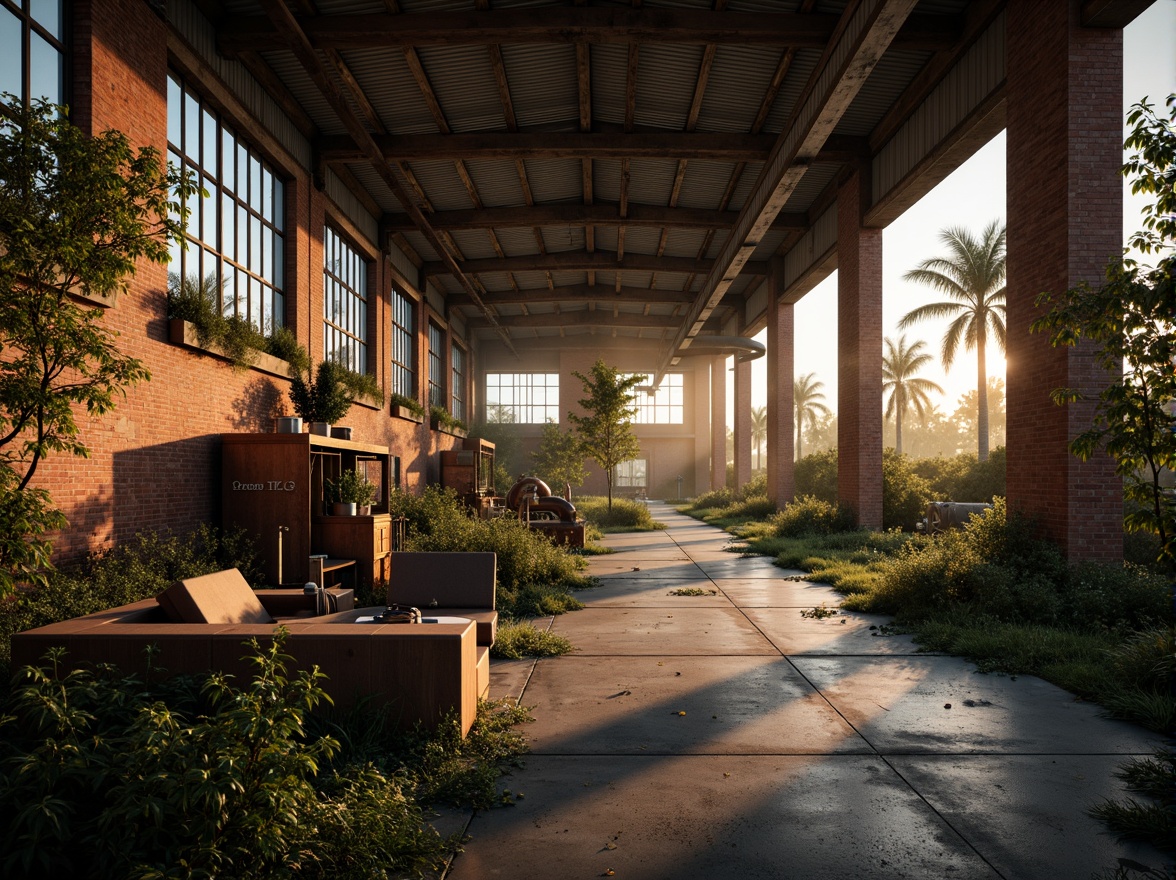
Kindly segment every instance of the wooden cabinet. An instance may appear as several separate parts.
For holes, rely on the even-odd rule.
[[[255,538],[267,583],[302,585],[309,578],[311,553],[356,560],[355,587],[362,588],[387,579],[392,530],[387,506],[390,490],[399,478],[399,461],[386,447],[307,434],[226,434],[221,436],[221,497],[222,525],[226,528],[243,528]],[[325,482],[337,479],[344,469],[358,470],[379,488],[370,516],[329,516],[324,501]]]

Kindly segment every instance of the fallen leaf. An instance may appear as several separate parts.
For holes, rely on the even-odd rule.
[[[679,716],[684,716],[687,714],[686,711],[678,711],[677,714]]]
[[[607,843],[605,848],[608,850],[616,850],[617,848],[616,844],[610,842],[608,843]]]

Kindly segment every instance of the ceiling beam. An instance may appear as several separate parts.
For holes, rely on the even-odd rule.
[[[373,139],[385,158],[392,161],[438,161],[486,159],[675,159],[723,161],[765,161],[775,141],[774,136],[721,133],[639,132],[630,133],[596,132],[536,132],[518,133],[498,131],[474,133],[396,136],[376,134]],[[361,148],[348,136],[325,136],[317,142],[320,155],[328,162],[358,161],[364,158]]]
[[[576,251],[498,258],[488,258],[465,260],[456,265],[465,276],[489,273],[539,271],[623,271],[684,273],[705,272],[711,269],[713,261],[679,257],[659,257],[647,254],[627,253],[619,260],[615,252],[597,251],[590,253]],[[442,261],[426,261],[420,270],[425,277],[452,274],[452,268]],[[745,273],[751,275],[767,275],[767,262],[746,261]]]
[[[595,202],[591,205],[562,204],[439,211],[427,215],[434,228],[455,231],[490,228],[563,227],[590,225],[614,226],[621,225],[649,228],[684,229],[730,228],[738,217],[738,212],[702,209],[629,204],[627,217],[621,218],[618,203]],[[798,213],[780,213],[773,224],[773,229],[807,229],[808,215]],[[384,214],[381,225],[386,231],[412,231],[417,227],[404,213]]]
[[[259,0],[275,31],[281,35],[286,48],[291,50],[354,140],[364,147],[365,157],[395,197],[404,207],[434,249],[465,291],[481,309],[490,325],[495,328],[509,351],[517,354],[508,332],[503,328],[497,326],[495,313],[483,304],[472,281],[464,275],[437,232],[431,226],[422,211],[400,182],[392,168],[384,158],[362,122],[351,108],[342,92],[310,43],[298,22],[283,0]]]
[[[1085,0],[1082,5],[1081,14],[1082,24],[1087,27],[1110,28],[1122,28],[1127,26],[1139,15],[1152,5],[1153,0]]]
[[[522,289],[517,291],[489,292],[483,295],[483,299],[489,306],[551,303],[582,303],[591,302],[613,304],[620,302],[639,302],[645,304],[685,304],[693,301],[695,295],[689,291],[651,289],[642,287],[622,286],[619,293],[614,287],[582,284],[559,287],[553,289],[543,288]],[[449,294],[445,300],[450,307],[473,307],[472,301],[464,294]]]
[[[753,13],[688,9],[600,7],[578,6],[531,9],[461,10],[393,15],[384,13],[344,14],[297,18],[293,20],[315,50],[468,45],[558,43],[661,43],[762,45],[822,49],[834,35],[840,18],[835,14]],[[260,16],[228,16],[218,29],[218,50],[231,57],[245,51],[265,52],[290,48],[272,21]],[[955,41],[959,30],[959,17],[952,15],[914,15],[892,42],[900,47],[933,51]]]
[[[533,315],[501,316],[497,319],[502,325],[512,329],[546,328],[580,326],[589,326],[613,328],[662,329],[677,329],[682,319],[671,316],[647,315],[639,313],[614,313],[609,310],[576,309],[571,311]],[[472,329],[485,329],[489,326],[484,318],[471,318],[467,325]]]
[[[823,54],[754,187],[746,199],[738,221],[720,251],[679,332],[658,365],[654,383],[664,375],[682,349],[688,347],[746,265],[777,216],[803,178],[812,159],[816,156],[909,16],[918,0],[861,0],[845,9],[836,35]]]

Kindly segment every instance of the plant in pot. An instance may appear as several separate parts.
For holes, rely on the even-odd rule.
[[[327,495],[334,515],[365,515],[370,512],[370,507],[375,497],[376,486],[366,480],[356,470],[344,470],[338,480],[327,482]]]
[[[393,393],[390,398],[393,414],[403,418],[409,417],[418,422],[423,422],[428,414],[424,406],[415,399],[399,393]]]
[[[354,397],[348,375],[350,371],[335,361],[328,360],[319,363],[314,379],[298,371],[291,380],[289,394],[295,410],[310,427],[311,433],[330,436],[330,425],[342,418],[351,407]]]

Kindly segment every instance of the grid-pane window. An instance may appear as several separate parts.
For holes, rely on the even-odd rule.
[[[172,244],[170,272],[187,284],[198,285],[226,317],[242,316],[267,334],[284,324],[284,288],[283,185],[270,166],[173,72],[168,80],[168,124],[169,160],[194,175],[209,197],[193,196],[187,205],[190,211],[185,232],[187,248]]]
[[[357,373],[367,373],[367,262],[331,228],[326,226],[324,233],[324,348],[327,357],[335,360]]]
[[[391,381],[392,393],[415,399],[415,329],[414,301],[393,287],[391,301],[392,325],[391,340],[392,348]]]
[[[452,351],[451,412],[454,417],[460,420],[465,421],[465,374],[466,370],[465,363],[466,359],[465,350],[454,344]]]
[[[633,392],[633,402],[635,410],[634,424],[682,424],[684,420],[684,396],[683,373],[668,373],[663,378],[662,382],[652,394],[640,389],[652,385],[653,374],[636,374],[644,379]]]
[[[444,335],[442,329],[431,322],[428,327],[428,339],[429,343],[428,360],[428,395],[430,407],[445,407],[443,381],[443,367]]]
[[[614,477],[614,485],[618,488],[645,488],[647,484],[647,459],[632,459],[615,466]]]
[[[492,422],[523,423],[543,424],[548,421],[560,422],[559,395],[559,373],[488,373],[486,377],[486,420]]]
[[[42,97],[54,104],[65,104],[65,28],[67,19],[64,0],[0,0],[0,91],[14,94],[25,106]]]

